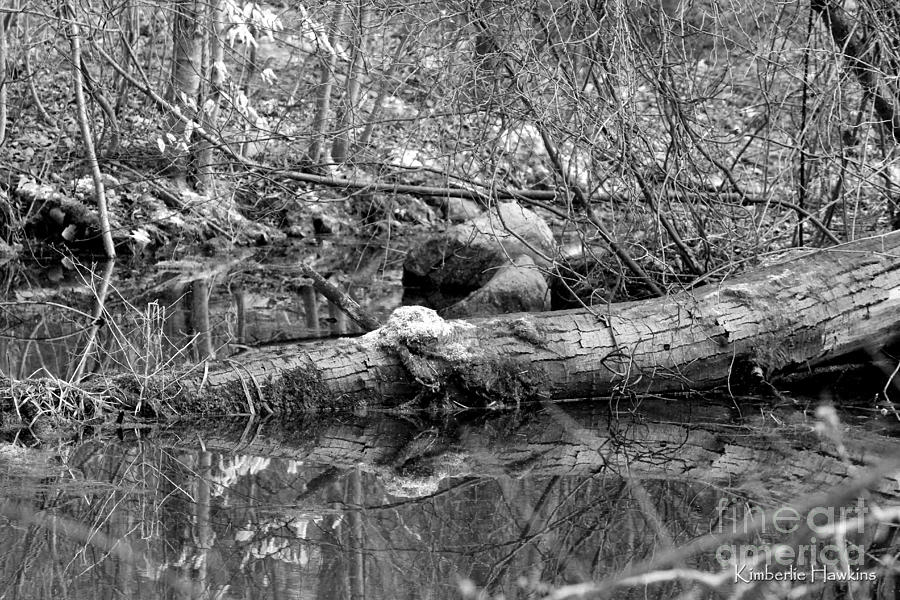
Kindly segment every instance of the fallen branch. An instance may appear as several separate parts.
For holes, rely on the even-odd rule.
[[[358,304],[354,299],[326,280],[321,274],[305,263],[300,263],[299,267],[303,275],[312,280],[313,287],[346,314],[366,332],[377,329],[381,324]]]

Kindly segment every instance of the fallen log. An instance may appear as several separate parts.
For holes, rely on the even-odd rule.
[[[739,377],[753,372],[768,377],[838,357],[861,348],[877,348],[897,338],[900,315],[900,231],[822,250],[798,251],[783,262],[676,295],[608,306],[596,311],[576,310],[445,321],[429,309],[402,306],[383,327],[359,337],[309,342],[266,349],[231,360],[204,363],[188,372],[145,378],[133,374],[98,378],[79,391],[55,381],[8,382],[5,407],[20,407],[37,392],[54,399],[65,395],[71,404],[103,411],[131,410],[159,418],[182,415],[282,413],[311,410],[408,407],[413,399],[419,407],[507,405],[529,400],[685,391],[739,383]]]

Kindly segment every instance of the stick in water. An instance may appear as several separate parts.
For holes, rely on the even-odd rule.
[[[300,268],[303,275],[311,279],[313,287],[344,312],[366,332],[379,328],[381,324],[367,312],[351,297],[329,282],[320,274],[307,264],[300,262]]]

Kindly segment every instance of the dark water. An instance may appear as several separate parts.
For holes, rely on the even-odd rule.
[[[889,421],[862,414],[865,425],[845,423],[854,439],[831,439],[815,433],[816,419],[795,408],[765,408],[737,420],[724,404],[657,400],[635,404],[622,402],[532,407],[519,413],[464,413],[436,422],[374,414],[333,416],[283,421],[236,421],[177,423],[164,428],[81,433],[85,438],[27,450],[19,443],[0,446],[3,498],[0,520],[0,596],[7,598],[368,598],[550,597],[591,581],[610,597],[717,597],[696,573],[717,576],[719,592],[764,591],[763,597],[843,597],[847,584],[794,581],[758,587],[737,579],[729,559],[749,549],[770,552],[781,542],[796,550],[798,558],[783,562],[774,555],[742,572],[742,579],[765,567],[834,573],[844,568],[829,553],[827,527],[849,519],[845,541],[852,573],[872,573],[873,581],[852,584],[857,597],[894,597],[895,578],[880,562],[899,551],[886,517],[872,518],[872,510],[897,507],[896,465],[882,473],[877,466],[900,450]],[[818,511],[816,532],[791,531],[791,519],[761,528],[746,520],[792,503],[802,521],[810,507]],[[868,474],[867,490],[839,494],[859,474]],[[658,582],[615,580],[655,572]]]
[[[815,412],[824,394],[811,399],[702,397],[597,400],[588,404],[533,405],[514,412],[463,412],[449,416],[362,414],[312,415],[286,420],[209,420],[152,427],[73,431],[56,442],[38,442],[25,431],[7,431],[0,446],[0,599],[161,598],[383,599],[404,598],[746,597],[893,598],[897,595],[895,522],[900,513],[898,418],[863,401],[857,410]],[[46,375],[70,379],[120,370],[145,372],[211,356],[235,356],[247,345],[355,332],[352,325],[291,272],[290,261],[263,269],[243,257],[212,277],[220,258],[158,270],[44,264],[5,266],[6,301],[0,307],[0,374],[15,379]],[[370,311],[382,316],[400,303],[399,266],[383,260],[337,276]],[[777,573],[788,581],[752,580]],[[345,258],[357,265],[367,262],[347,251]],[[860,582],[822,581],[852,576]]]
[[[387,260],[390,253],[356,245],[332,247],[293,249],[274,257],[245,250],[231,256],[197,257],[148,265],[137,262],[98,263],[76,262],[69,258],[52,257],[37,261],[0,264],[0,374],[18,379],[47,375],[71,380],[93,372],[134,372],[142,374],[210,357],[228,358],[248,346],[359,333],[360,329],[298,275],[296,262],[314,252],[338,255],[342,262],[320,261],[323,275],[334,275],[332,280],[378,318],[383,318],[399,305],[402,295],[400,262]]]

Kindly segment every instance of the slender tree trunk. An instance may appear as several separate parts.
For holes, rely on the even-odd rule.
[[[0,145],[4,144],[6,137],[7,105],[7,63],[8,59],[7,24],[9,21],[4,14],[0,21]]]
[[[221,6],[221,0],[211,0],[208,8],[210,17],[209,48],[209,60],[208,91],[204,102],[201,108],[204,128],[208,131],[213,132],[217,129],[221,91],[225,81],[224,66],[224,47],[221,37],[223,29]],[[212,190],[215,181],[214,156],[214,145],[205,140],[201,144],[198,159],[198,176],[199,182],[204,191]]]
[[[332,160],[337,163],[342,163],[347,160],[353,129],[357,119],[364,63],[365,50],[367,45],[369,31],[368,26],[370,7],[366,4],[367,0],[359,0],[357,8],[356,31],[353,37],[354,44],[349,75],[348,76],[345,94],[337,115],[336,133],[332,145]]]
[[[48,125],[54,125],[54,121],[47,111],[40,98],[35,82],[36,74],[31,62],[31,48],[30,44],[26,43],[23,50],[23,57],[25,69],[25,76],[28,82],[29,92],[34,106],[42,120]],[[23,39],[29,39],[30,31],[30,15],[27,13],[23,13]]]
[[[878,78],[879,66],[870,64],[870,58],[865,56],[865,50],[860,41],[864,34],[857,33],[858,23],[850,22],[840,3],[833,0],[811,0],[811,9],[817,13],[830,32],[835,45],[846,59],[848,69],[857,79],[862,87],[872,95],[876,113],[890,132],[895,142],[900,142],[900,115],[898,115],[898,100],[889,88]]]
[[[132,68],[130,57],[138,40],[140,8],[135,0],[125,0],[125,6],[122,12],[123,17],[121,42],[122,48],[122,57],[121,64],[126,71],[130,72]],[[128,80],[117,73],[115,81],[116,97],[114,111],[118,116],[127,104],[129,87]]]
[[[95,198],[98,208],[101,232],[105,253],[108,258],[114,258],[116,254],[111,232],[109,216],[102,176],[96,154],[85,100],[82,68],[81,36],[75,12],[70,3],[65,6],[71,20],[69,31],[72,54],[73,81],[76,100],[78,120],[93,181]]]
[[[106,127],[100,139],[97,143],[98,147],[103,147],[103,138],[108,136],[109,140],[106,150],[106,155],[114,154],[117,151],[120,139],[120,130],[116,114],[112,106],[107,99],[101,88],[94,81],[82,56],[81,68],[84,86],[100,108],[104,115],[106,122]]]
[[[181,111],[183,115],[196,122],[198,111],[196,104],[199,96],[203,37],[201,29],[202,6],[199,0],[176,0],[173,23],[173,43],[172,74],[169,97],[174,105]],[[194,152],[192,132],[181,119],[173,121],[173,128],[182,152],[173,158],[177,173],[176,178],[186,184]]]
[[[320,335],[319,309],[318,298],[316,290],[313,285],[303,285],[300,290],[300,294],[304,309],[305,324],[310,337],[315,337]]]
[[[194,344],[196,353],[200,360],[212,360],[216,357],[209,312],[210,284],[207,279],[199,279],[192,282],[191,293],[191,323],[195,338]]]
[[[334,7],[333,18],[333,30],[329,42],[334,51],[323,60],[323,68],[317,93],[316,110],[312,126],[313,139],[308,153],[310,162],[315,165],[321,162],[327,162],[327,152],[325,136],[330,108],[335,69],[337,64],[337,54],[338,40],[345,7],[343,3],[339,3]]]
[[[95,290],[95,304],[92,316],[92,324],[89,329],[82,354],[69,381],[76,384],[82,380],[87,370],[87,365],[95,350],[97,337],[104,320],[103,316],[106,309],[106,301],[115,264],[115,261],[110,260],[105,262],[99,285]]]
[[[247,44],[247,52],[244,62],[244,67],[241,74],[240,81],[240,87],[248,103],[252,92],[251,84],[255,76],[258,69],[258,50],[256,45],[252,44]],[[246,114],[241,118],[242,128],[242,140],[239,146],[239,155],[246,158],[251,144],[251,137],[256,126],[256,123],[252,122]],[[250,29],[250,34],[255,38],[257,34],[256,28],[251,26]]]
[[[375,127],[383,109],[384,102],[388,95],[388,89],[387,81],[382,81],[378,93],[371,110],[367,118],[367,122],[354,147],[354,153],[363,150],[368,145]],[[412,36],[413,27],[406,27],[404,35],[387,70],[383,75],[383,79],[387,80],[391,78],[397,69],[403,54],[406,50],[408,43]]]
[[[235,304],[236,322],[234,336],[234,341],[238,344],[244,344],[246,341],[246,325],[247,311],[246,292],[240,284],[235,284],[232,293]]]
[[[177,105],[184,103],[184,96],[188,101],[196,99],[200,84],[200,68],[202,52],[202,33],[200,28],[201,8],[200,3],[196,0],[177,0],[175,7],[173,26],[173,37],[174,49],[172,63],[172,79],[170,96]]]

